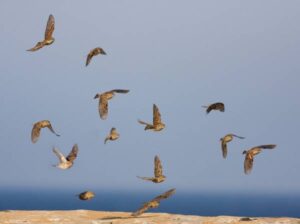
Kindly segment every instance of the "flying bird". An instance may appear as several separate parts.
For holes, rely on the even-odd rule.
[[[85,191],[85,192],[80,193],[78,196],[80,200],[90,200],[95,197],[95,194],[93,192],[89,191]]]
[[[172,195],[174,194],[176,189],[172,189],[156,197],[150,201],[143,204],[143,206],[138,209],[138,210],[131,214],[133,216],[138,216],[142,214],[148,210],[148,209],[153,208],[157,208],[159,205],[161,200],[166,199]]]
[[[254,156],[258,154],[263,150],[261,149],[273,149],[277,146],[274,144],[270,144],[268,145],[262,145],[254,147],[248,150],[243,151],[243,154],[245,154],[244,167],[244,173],[249,175],[253,167],[253,164]]]
[[[115,89],[99,94],[101,93],[96,94],[94,98],[94,99],[99,98],[99,103],[98,108],[100,116],[101,119],[105,120],[107,118],[108,114],[108,100],[112,99],[114,97],[115,93],[122,93],[124,94],[129,92],[129,90],[119,89]]]
[[[211,112],[210,111],[214,110],[218,110],[222,112],[226,111],[225,110],[225,107],[223,103],[221,102],[216,102],[218,103],[214,103],[208,106],[202,106],[203,108],[207,108],[206,111],[207,114]]]
[[[220,139],[221,143],[222,151],[223,158],[226,158],[227,156],[227,143],[233,140],[234,137],[241,138],[239,139],[244,139],[245,137],[238,136],[234,134],[228,134],[226,135],[222,138]]]
[[[68,169],[72,167],[74,163],[74,161],[77,157],[78,153],[78,146],[79,145],[75,144],[72,149],[68,156],[66,158],[57,148],[53,148],[53,152],[55,153],[59,160],[59,164],[55,165],[54,166],[58,168],[63,169],[63,170]]]
[[[116,129],[117,128],[112,127],[114,128],[111,128],[109,135],[105,138],[104,143],[105,145],[108,140],[109,140],[113,141],[118,139],[120,135],[119,134]]]
[[[98,47],[93,49],[92,49],[87,56],[86,62],[86,66],[88,66],[90,62],[93,57],[100,54],[105,55],[106,55],[106,53],[102,48]]]
[[[54,31],[55,25],[55,21],[53,15],[50,14],[48,20],[45,32],[45,36],[43,41],[39,42],[32,48],[27,50],[28,51],[36,51],[40,49],[46,45],[51,45],[55,40],[52,35]]]
[[[31,135],[31,139],[32,143],[36,143],[38,141],[40,134],[41,128],[45,128],[46,127],[53,133],[57,136],[61,136],[57,134],[53,129],[51,124],[49,120],[41,120],[43,121],[39,121],[34,124],[32,130]]]
[[[149,181],[152,181],[154,183],[159,183],[163,182],[166,178],[167,177],[163,175],[163,172],[161,162],[158,156],[155,156],[154,161],[154,177],[139,177],[138,175],[138,178]]]
[[[154,103],[153,105],[153,124],[150,124],[146,122],[139,120],[137,121],[141,124],[145,125],[145,129],[143,130],[147,130],[149,129],[155,131],[160,131],[165,128],[165,124],[163,123],[162,123],[161,119],[161,115],[158,108]]]

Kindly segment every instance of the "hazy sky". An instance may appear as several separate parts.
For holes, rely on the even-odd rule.
[[[32,187],[56,189],[73,187],[84,189],[164,190],[174,187],[182,191],[194,191],[289,192],[300,193],[299,171],[300,167],[299,129],[300,125],[299,77],[300,67],[299,59],[300,51],[300,2],[272,0],[260,1],[160,1],[61,1],[17,1],[7,0],[0,2],[0,61],[0,119],[1,129],[0,186]],[[109,115],[107,121],[100,120],[98,112],[98,101],[93,99],[95,94],[116,88],[130,89],[130,93],[118,95],[109,102]],[[79,147],[79,154],[74,166],[69,170],[63,171],[50,166],[59,162],[51,150],[54,145],[67,155],[76,142]],[[262,144],[277,144],[277,149],[264,151],[255,158],[253,172],[246,176],[243,172],[243,150]],[[55,43],[34,53],[26,51],[42,39],[49,13],[55,16]],[[158,104],[166,129],[157,133],[143,130],[137,119],[152,121],[152,103]],[[160,156],[167,179],[164,183],[156,185],[137,179],[136,175],[153,176],[153,159],[156,154]],[[30,142],[32,124],[43,119],[51,120],[53,127],[62,137],[57,137],[44,129],[39,140],[35,145]],[[226,161],[222,157],[219,139],[227,133],[233,133],[247,137],[243,140],[236,139],[228,144],[229,152]],[[213,112],[207,116],[201,105],[223,101],[226,108],[225,113]],[[86,56],[91,49],[100,46],[107,52],[107,56],[96,56],[89,66],[85,67]],[[121,137],[116,141],[103,144],[104,139],[112,126],[119,130]]]

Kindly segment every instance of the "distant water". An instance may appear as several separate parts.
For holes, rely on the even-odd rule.
[[[261,195],[225,194],[203,194],[200,193],[196,194],[178,192],[168,200],[162,201],[161,206],[157,209],[150,210],[153,212],[163,212],[195,215],[210,216],[226,215],[237,216],[254,216],[277,217],[285,216],[292,217],[300,217],[300,195]],[[23,190],[0,190],[0,210],[70,210],[83,209],[109,211],[126,211],[131,212],[135,210],[144,202],[155,197],[158,193],[142,192],[96,192],[96,197],[90,201],[81,201],[74,195],[81,192],[67,191],[61,191]]]

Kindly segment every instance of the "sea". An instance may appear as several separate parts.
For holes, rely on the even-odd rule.
[[[150,210],[153,212],[161,212],[183,214],[190,215],[213,216],[227,215],[230,216],[255,217],[295,217],[300,218],[300,195],[286,194],[263,194],[223,193],[204,193],[176,192],[173,196],[166,200],[162,201],[159,208]],[[89,201],[83,201],[79,200],[77,194],[82,192],[77,192],[73,190],[17,190],[0,190],[0,210],[76,210],[80,209],[110,211],[122,211],[131,212],[137,210],[143,203],[152,199],[157,196],[157,192],[127,191],[122,192],[116,191],[93,191],[96,195],[95,198]]]

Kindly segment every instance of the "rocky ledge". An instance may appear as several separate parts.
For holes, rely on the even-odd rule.
[[[0,223],[3,224],[245,224],[249,223],[254,224],[300,224],[300,219],[296,218],[280,217],[281,218],[244,217],[224,216],[208,217],[200,216],[184,215],[161,213],[146,213],[138,217],[131,217],[130,213],[122,212],[108,212],[84,210],[62,211],[15,211],[9,210],[0,212]]]

